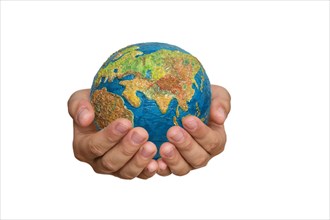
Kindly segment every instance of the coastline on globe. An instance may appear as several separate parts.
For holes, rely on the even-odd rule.
[[[198,59],[179,47],[164,43],[153,43],[141,43],[128,46],[112,54],[101,67],[95,76],[93,82],[90,95],[90,100],[95,112],[95,117],[94,122],[98,130],[102,129],[115,120],[119,118],[126,118],[131,121],[134,127],[143,127],[149,134],[149,141],[153,142],[158,148],[164,143],[168,141],[166,134],[169,128],[173,126],[182,126],[182,119],[189,115],[193,115],[199,118],[206,124],[208,124],[211,100],[211,87],[207,74]],[[155,159],[160,157],[158,149]]]

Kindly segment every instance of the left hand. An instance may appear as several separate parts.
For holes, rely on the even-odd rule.
[[[212,97],[210,113],[210,119],[208,125],[205,125],[201,120],[194,116],[185,117],[182,122],[184,128],[177,126],[170,128],[167,133],[168,142],[163,144],[160,148],[160,152],[161,158],[157,161],[159,169],[157,173],[162,176],[166,176],[172,173],[181,176],[187,174],[192,170],[206,166],[209,160],[223,151],[226,143],[226,135],[224,127],[224,123],[230,111],[231,105],[230,106],[231,99],[230,95],[226,89],[220,86],[212,85]]]

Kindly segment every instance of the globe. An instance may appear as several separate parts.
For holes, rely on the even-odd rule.
[[[189,115],[193,115],[199,118],[206,124],[208,124],[211,98],[211,92],[209,79],[203,67],[197,58],[186,51],[176,46],[164,43],[141,43],[128,46],[112,54],[101,67],[95,76],[92,84],[90,96],[91,103],[95,111],[95,117],[94,122],[98,130],[102,129],[118,118],[126,118],[131,121],[134,127],[143,127],[149,134],[149,141],[153,142],[158,148],[164,143],[168,141],[166,136],[168,129],[174,126],[182,126],[182,119]],[[158,149],[155,159],[160,157]]]

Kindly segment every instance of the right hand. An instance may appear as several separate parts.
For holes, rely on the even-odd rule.
[[[95,172],[103,174],[110,174],[123,179],[132,179],[136,177],[147,179],[153,176],[158,169],[158,164],[153,158],[157,151],[156,147],[153,143],[148,141],[148,134],[146,130],[140,127],[132,128],[131,122],[126,119],[117,119],[102,130],[98,131],[93,123],[94,117],[94,111],[92,106],[89,101],[90,89],[75,91],[68,100],[68,111],[73,120],[74,133],[73,144],[74,155],[79,160],[90,164]]]

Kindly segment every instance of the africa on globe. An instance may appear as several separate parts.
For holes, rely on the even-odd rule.
[[[141,43],[128,46],[112,54],[102,66],[99,70],[94,78],[90,95],[90,100],[95,112],[95,117],[94,122],[98,130],[102,129],[115,120],[119,118],[126,118],[130,120],[134,127],[143,127],[149,134],[149,141],[153,142],[158,148],[164,143],[168,141],[166,134],[169,128],[173,126],[182,126],[182,119],[186,116],[193,115],[199,118],[206,124],[208,123],[211,99],[211,92],[209,79],[203,67],[196,57],[176,46],[164,43]],[[159,152],[156,153],[155,159],[159,158]]]

